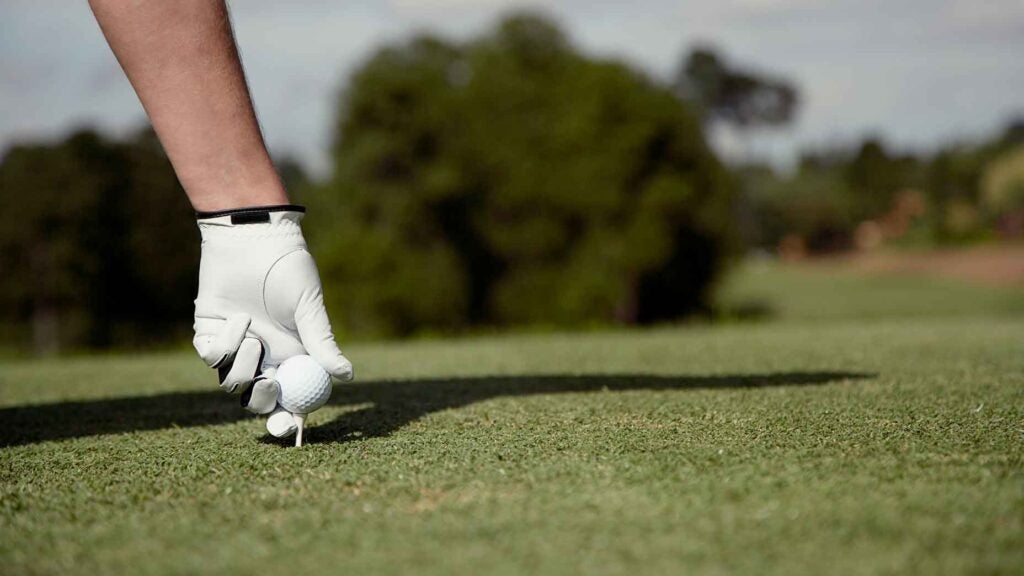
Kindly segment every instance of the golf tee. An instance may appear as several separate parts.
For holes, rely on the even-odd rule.
[[[293,414],[297,429],[296,432],[296,437],[295,446],[300,448],[303,444],[303,437],[304,427],[306,416],[305,414],[297,414]]]

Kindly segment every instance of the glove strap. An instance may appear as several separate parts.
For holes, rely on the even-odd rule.
[[[306,213],[305,206],[288,204],[286,205],[259,206],[253,207],[246,207],[209,212],[197,211],[195,213],[197,220],[204,220],[229,216],[231,220],[232,225],[270,222],[270,212],[289,212]]]

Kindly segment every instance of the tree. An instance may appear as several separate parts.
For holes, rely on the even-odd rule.
[[[741,130],[759,127],[776,127],[789,123],[795,115],[799,104],[798,90],[788,81],[756,73],[732,66],[713,49],[708,47],[697,47],[691,51],[680,67],[675,83],[677,93],[686,100],[695,102],[708,122],[723,122]]]
[[[559,325],[670,320],[706,306],[709,287],[731,249],[730,178],[703,139],[699,119],[670,91],[624,65],[581,56],[555,24],[534,15],[509,17],[489,34],[461,45],[426,35],[376,52],[353,76],[341,102],[332,181],[311,194],[311,242],[316,242],[323,275],[335,286],[330,304],[341,325],[352,331],[391,334],[484,325],[540,324]],[[320,217],[339,223],[329,231],[313,221]]]
[[[999,146],[1005,148],[1024,144],[1024,117],[1019,117],[1009,120],[1002,136],[998,141]]]
[[[147,132],[126,143],[111,142],[90,131],[81,131],[54,145],[23,145],[9,149],[0,165],[0,186],[13,208],[0,212],[0,269],[10,272],[0,276],[0,307],[8,324],[27,326],[36,351],[51,352],[63,347],[129,345],[166,339],[167,334],[187,325],[194,287],[198,244],[191,212],[169,164],[152,134]],[[21,338],[20,331],[8,337]]]
[[[879,139],[867,138],[860,146],[848,163],[846,170],[846,178],[849,188],[854,195],[854,201],[851,205],[853,216],[862,219],[875,217],[891,208],[895,195],[902,190],[923,185],[923,169],[918,160],[910,155],[901,155],[890,153]]]

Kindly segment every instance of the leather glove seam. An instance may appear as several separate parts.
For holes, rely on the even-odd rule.
[[[285,258],[297,252],[309,252],[305,247],[298,247],[282,255],[273,262],[267,269],[263,277],[261,293],[261,298],[264,311],[269,319],[280,329],[288,331],[295,331],[296,327],[288,327],[283,324],[272,314],[267,305],[267,289],[269,276],[277,265]]]

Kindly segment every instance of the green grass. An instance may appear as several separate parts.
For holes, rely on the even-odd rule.
[[[332,404],[311,416],[310,445],[298,451],[264,439],[262,421],[247,417],[216,390],[211,373],[189,354],[81,357],[52,361],[5,361],[0,367],[0,559],[1,573],[88,574],[564,574],[1020,574],[1024,567],[1024,321],[1018,316],[993,317],[985,302],[949,315],[782,322],[571,335],[533,335],[346,347],[358,366],[359,382],[336,389]]]
[[[1024,316],[1024,291],[1019,287],[993,287],[973,285],[961,281],[931,278],[918,275],[844,273],[836,264],[832,272],[823,264],[779,264],[768,262],[753,262],[741,267],[726,279],[719,292],[722,308],[728,313],[748,314],[769,319],[823,322],[846,319],[975,316]]]

